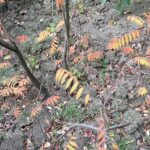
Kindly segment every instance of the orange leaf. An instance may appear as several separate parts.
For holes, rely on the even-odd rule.
[[[130,47],[123,47],[122,50],[123,53],[128,55],[129,54],[133,53],[134,51],[134,49]]]
[[[50,50],[50,55],[52,56],[58,51],[58,47],[59,41],[58,37],[56,37],[52,40]]]
[[[11,66],[12,65],[8,62],[3,62],[5,63],[0,63],[0,69],[7,68]]]
[[[64,2],[64,0],[56,0],[56,6],[58,10],[63,6]]]
[[[81,37],[80,41],[81,45],[85,48],[88,48],[89,44],[89,36],[85,35]]]
[[[31,117],[33,117],[40,113],[42,110],[42,105],[40,105],[32,109],[31,113]]]
[[[0,90],[0,96],[4,96],[3,97],[12,95],[13,93],[13,89],[10,87],[6,87]]]
[[[22,111],[21,110],[19,107],[17,107],[14,112],[14,115],[17,120],[21,115]]]
[[[44,105],[49,106],[49,105],[53,105],[61,98],[58,96],[52,96],[48,98],[44,103]]]
[[[6,102],[2,104],[1,109],[3,110],[12,108],[11,107],[11,103],[7,102]]]
[[[5,2],[5,0],[0,0],[0,4],[4,4]]]
[[[83,60],[84,56],[80,55],[76,57],[75,57],[73,61],[74,64],[76,64],[81,61]]]
[[[55,61],[56,66],[58,66],[62,65],[63,61],[64,60],[60,59]]]
[[[98,140],[100,140],[104,137],[105,131],[103,130],[99,132],[101,133],[98,135]]]
[[[103,53],[100,51],[95,51],[97,52],[92,52],[88,54],[88,60],[91,61],[95,61],[95,60],[103,58]]]
[[[149,47],[146,52],[146,55],[150,55],[150,47]]]
[[[71,54],[75,53],[75,45],[74,45],[70,47],[69,48],[69,55],[73,55]]]
[[[27,90],[26,87],[18,87],[20,88],[16,87],[18,88],[13,88],[13,93],[18,96],[24,96],[24,92]]]

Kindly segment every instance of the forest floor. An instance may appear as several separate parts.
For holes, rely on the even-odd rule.
[[[71,17],[71,46],[75,46],[73,53],[68,58],[69,70],[79,81],[84,88],[85,93],[90,93],[91,100],[86,107],[83,100],[77,101],[73,94],[69,95],[69,91],[65,90],[62,85],[55,83],[55,75],[58,69],[61,65],[57,66],[55,62],[61,58],[59,53],[52,58],[49,54],[50,44],[52,38],[40,43],[37,42],[37,38],[40,32],[48,27],[52,30],[56,31],[56,25],[62,19],[61,12],[59,15],[53,8],[48,0],[44,0],[44,3],[36,2],[31,3],[27,2],[13,1],[8,2],[8,10],[2,9],[0,11],[3,17],[4,26],[12,37],[18,37],[25,34],[28,38],[27,42],[17,44],[21,49],[24,56],[33,73],[48,89],[51,95],[56,95],[62,97],[58,104],[52,107],[49,106],[45,108],[35,117],[31,119],[29,116],[32,109],[42,103],[41,101],[42,97],[39,92],[31,83],[27,86],[27,90],[23,96],[0,97],[1,103],[0,118],[0,150],[59,150],[63,149],[70,138],[75,137],[80,150],[97,150],[97,133],[85,127],[81,128],[74,128],[63,137],[62,134],[72,125],[79,123],[90,125],[94,127],[99,127],[100,118],[103,117],[107,130],[105,131],[107,142],[107,149],[114,149],[118,145],[118,150],[150,150],[150,106],[144,105],[150,90],[150,84],[149,70],[134,63],[133,58],[139,55],[144,56],[147,49],[150,48],[150,36],[143,33],[139,39],[133,41],[130,45],[134,50],[134,54],[128,55],[119,50],[115,51],[108,50],[107,46],[110,40],[114,37],[120,37],[127,33],[138,29],[137,25],[127,22],[127,15],[132,14],[144,18],[144,13],[150,11],[150,0],[145,0],[140,3],[136,3],[122,15],[117,12],[115,6],[117,5],[116,0],[109,1],[103,8],[99,3],[90,2],[85,5],[72,6],[70,11]],[[0,62],[7,61],[11,61],[12,67],[0,71],[0,87],[3,88],[5,79],[18,75],[26,75],[16,56],[12,53],[1,47]],[[78,63],[73,64],[74,58],[91,50],[94,51],[101,51],[103,54],[103,58],[99,60],[90,62],[86,59]],[[14,106],[22,108],[23,115],[18,120],[13,116]],[[64,44],[64,28],[58,34],[60,39],[59,48],[62,48]],[[137,91],[141,87],[146,87],[148,92],[146,96],[140,96]],[[2,51],[6,51],[5,57],[1,57]]]

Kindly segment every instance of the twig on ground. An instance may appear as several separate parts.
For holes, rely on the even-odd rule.
[[[94,126],[82,123],[80,124],[81,123],[77,123],[73,125],[72,125],[66,130],[64,134],[63,134],[57,139],[59,140],[63,138],[63,137],[67,135],[67,133],[73,129],[78,127],[81,128],[87,128],[95,131],[99,131],[99,128]],[[112,130],[125,127],[130,125],[130,123],[123,123],[125,124],[116,125],[112,126],[105,130]]]

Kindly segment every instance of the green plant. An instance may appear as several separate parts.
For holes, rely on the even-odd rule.
[[[118,0],[117,9],[121,14],[124,9],[125,8],[130,6],[131,4],[131,0]],[[101,5],[104,6],[107,1],[108,0],[101,0]]]
[[[73,69],[75,70],[72,70],[72,74],[79,80],[85,82],[86,82],[85,79],[85,75],[83,71],[78,71],[77,69]]]
[[[122,140],[118,142],[119,148],[119,150],[126,150],[126,146],[127,147],[129,143],[132,143],[130,141],[126,139],[122,139]]]
[[[104,6],[107,1],[108,0],[101,0],[101,5]]]
[[[77,7],[80,13],[83,14],[85,12],[86,8],[84,4],[82,3],[78,3]]]
[[[29,56],[28,62],[29,60],[29,65],[34,68],[38,69],[39,67],[39,63],[38,65],[39,61],[39,57],[37,56],[31,56],[30,58]]]
[[[131,0],[121,0],[118,2],[117,9],[120,13],[121,12],[125,9],[123,8],[129,7],[131,4]]]
[[[79,106],[78,105],[78,104],[71,103],[69,104],[68,104],[61,109],[63,110],[59,113],[61,113],[61,117],[66,120],[69,120],[81,122],[84,120],[85,116],[85,110],[83,109]]]
[[[102,67],[101,71],[99,75],[100,82],[104,87],[105,75],[107,71],[107,66],[109,62],[108,63],[108,59],[102,59],[101,62]]]

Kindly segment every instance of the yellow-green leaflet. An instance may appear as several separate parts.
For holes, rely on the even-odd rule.
[[[63,77],[61,81],[61,85],[62,84],[64,83],[66,79],[69,75],[67,72]]]
[[[75,150],[75,148],[70,145],[67,145],[67,149],[65,150]]]
[[[87,106],[89,104],[90,100],[90,95],[88,93],[85,98],[85,106]]]
[[[65,88],[66,89],[69,87],[74,78],[75,77],[71,77],[67,82]]]
[[[79,82],[75,82],[75,83],[70,90],[70,94],[71,94],[77,89]]]
[[[59,75],[58,78],[58,82],[60,82],[62,78],[65,73],[65,72],[66,71],[62,70]]]
[[[56,74],[55,79],[57,82],[58,80],[59,75],[62,70],[63,69],[59,69]]]
[[[78,146],[74,141],[70,141],[69,144],[74,147],[77,148],[78,148]]]
[[[83,87],[81,87],[78,91],[76,95],[76,99],[78,100],[83,92]]]

